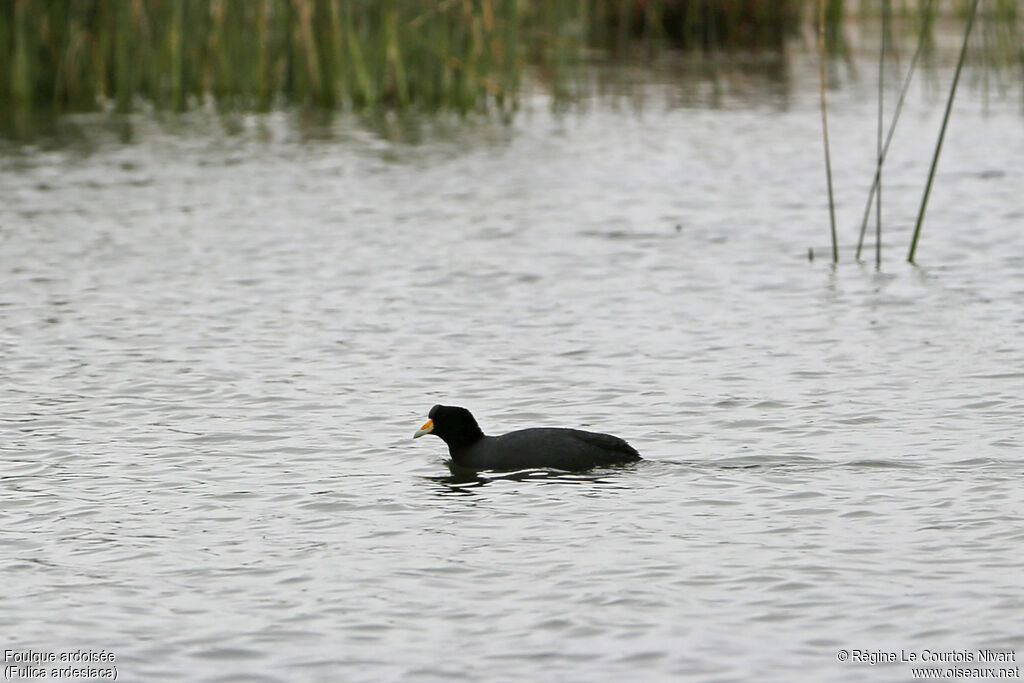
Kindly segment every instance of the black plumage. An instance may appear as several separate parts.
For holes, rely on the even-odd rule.
[[[435,405],[429,413],[429,419],[413,438],[431,433],[441,438],[448,446],[453,464],[461,468],[473,470],[509,471],[547,468],[568,471],[580,471],[602,466],[622,464],[641,460],[640,454],[623,439],[611,435],[566,428],[532,428],[515,431],[498,436],[486,436],[469,410],[460,407]]]

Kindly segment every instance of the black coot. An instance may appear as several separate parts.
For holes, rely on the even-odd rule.
[[[414,434],[414,439],[429,433],[438,436],[447,444],[454,464],[462,468],[474,470],[510,471],[527,469],[548,468],[569,471],[580,471],[600,466],[628,463],[641,459],[639,453],[624,440],[611,435],[566,428],[532,428],[515,431],[499,436],[485,436],[470,411],[461,407],[436,405],[430,410],[427,422]]]

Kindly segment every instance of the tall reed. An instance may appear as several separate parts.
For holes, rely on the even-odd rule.
[[[929,171],[924,191],[907,258],[908,262],[913,263],[927,205],[952,109],[953,103],[967,52],[969,39],[979,4],[979,0],[973,0],[970,8],[964,33],[963,42],[950,90],[938,138]]]
[[[897,99],[894,112],[887,131],[884,143],[878,156],[876,169],[872,184],[869,191],[861,223],[855,258],[860,260],[867,226],[875,196],[879,189],[881,181],[881,170],[884,163],[898,123],[914,72],[921,56],[925,49],[930,29],[930,23],[935,0],[928,0],[923,9],[917,43]],[[876,262],[880,257],[876,250]]]
[[[14,107],[45,106],[63,110],[89,110],[111,102],[121,111],[130,111],[141,98],[159,107],[181,110],[211,100],[221,107],[268,108],[281,100],[327,107],[418,106],[428,109],[505,106],[515,100],[524,55],[523,4],[517,0],[144,0],[15,0],[0,4],[0,96]]]
[[[285,102],[357,109],[382,107],[467,110],[514,109],[525,65],[538,63],[543,71],[559,77],[592,47],[610,48],[634,41],[688,48],[757,47],[779,48],[798,26],[801,5],[811,0],[438,0],[6,0],[0,3],[0,118],[14,110],[82,111],[108,107],[128,112],[144,101],[161,109],[182,110],[211,103],[220,108],[266,109]]]
[[[878,97],[876,159],[876,217],[876,239],[875,243],[876,263],[876,269],[881,267],[882,199],[883,136],[884,100],[884,84],[886,49],[889,39],[891,16],[891,0],[882,0],[882,32],[880,40],[878,82]]]
[[[828,201],[833,264],[838,262],[838,248],[835,213],[835,209],[828,128],[826,88],[827,84],[826,69],[827,58],[826,53],[826,0],[819,0],[818,46],[819,54],[820,103],[826,176],[827,180]]]

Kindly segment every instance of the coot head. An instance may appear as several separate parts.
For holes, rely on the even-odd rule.
[[[412,438],[417,438],[426,434],[433,434],[439,437],[453,450],[468,446],[484,436],[477,422],[469,410],[461,407],[436,405],[428,413],[429,418],[415,434]]]

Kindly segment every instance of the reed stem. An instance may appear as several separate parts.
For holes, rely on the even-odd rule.
[[[891,5],[890,0],[883,0],[882,17],[882,31],[880,43],[878,85],[878,105],[876,150],[877,156],[876,176],[878,180],[876,196],[876,241],[875,245],[876,259],[876,269],[880,269],[881,263],[881,238],[882,190],[883,140],[884,92],[884,70],[886,49],[891,11]]]
[[[819,0],[819,32],[818,37],[819,61],[820,100],[828,195],[832,248],[833,263],[838,263],[838,250],[834,200],[827,118],[826,83],[826,47],[825,34],[826,0]]]
[[[908,255],[908,262],[913,263],[927,205],[950,116],[955,95],[967,51],[970,35],[979,3],[979,0],[973,0],[967,20],[962,47],[952,83],[943,119],[930,168],[925,188]]]
[[[904,103],[916,66],[923,51],[927,33],[930,29],[928,22],[922,19],[917,46],[913,55],[896,104],[894,115],[889,127],[881,155],[881,162],[877,168],[872,185],[869,192],[862,218],[856,252],[856,259],[860,260],[867,225],[872,205],[881,180],[881,165],[887,156],[888,150],[894,136],[895,129],[901,114]],[[921,17],[928,17],[935,0],[929,0]]]

